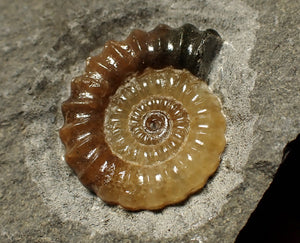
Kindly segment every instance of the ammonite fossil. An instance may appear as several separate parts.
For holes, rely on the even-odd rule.
[[[221,46],[222,40],[215,30],[200,31],[192,25],[186,24],[176,30],[165,25],[160,25],[149,32],[134,29],[125,41],[108,41],[99,55],[88,58],[85,74],[74,79],[71,85],[71,97],[61,105],[65,121],[60,131],[60,136],[66,148],[65,158],[70,167],[74,170],[82,183],[106,202],[119,205],[130,210],[155,210],[184,200],[187,196],[203,187],[208,179],[217,169],[225,143],[225,121],[218,98],[210,91],[206,83],[200,79],[206,79],[211,62]]]

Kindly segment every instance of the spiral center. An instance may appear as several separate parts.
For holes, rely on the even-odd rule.
[[[129,123],[129,127],[132,134],[140,143],[148,145],[152,145],[157,144],[163,142],[167,138],[169,134],[172,129],[172,120],[169,114],[162,110],[157,110],[153,109],[151,102],[146,101],[141,104],[135,108],[130,117]]]
[[[194,102],[185,101],[189,98],[197,97],[194,89],[189,88],[186,78],[182,81],[178,75],[177,71],[169,77],[167,73],[154,70],[147,75],[142,74],[134,78],[130,78],[124,85],[119,87],[116,93],[110,98],[110,102],[105,112],[104,131],[106,141],[113,153],[120,158],[129,163],[147,166],[158,164],[172,159],[181,151],[180,149],[186,143],[190,129],[190,118],[186,108]]]
[[[156,110],[152,110],[144,115],[143,120],[143,127],[145,132],[150,134],[153,136],[161,137],[168,131],[169,127],[169,120],[168,116],[165,112]]]

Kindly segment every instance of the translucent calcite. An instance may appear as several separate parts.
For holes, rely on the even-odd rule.
[[[202,188],[208,179],[216,170],[220,161],[220,156],[225,146],[225,119],[221,111],[221,105],[218,99],[208,88],[207,84],[192,74],[205,75],[219,45],[221,38],[212,30],[201,32],[190,24],[177,29],[173,29],[163,24],[150,32],[134,30],[124,42],[108,42],[99,56],[88,58],[86,73],[72,81],[71,96],[62,106],[65,122],[60,132],[60,136],[66,148],[65,159],[83,184],[106,202],[119,205],[130,210],[148,209],[153,210],[182,201],[190,194]],[[188,40],[193,41],[188,46]]]

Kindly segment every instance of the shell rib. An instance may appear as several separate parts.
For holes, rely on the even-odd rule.
[[[112,41],[107,42],[101,54],[87,59],[86,73],[72,81],[70,98],[62,104],[62,110],[66,122],[59,132],[66,149],[65,159],[84,185],[108,203],[118,204],[129,210],[155,210],[184,200],[187,196],[203,187],[208,179],[218,167],[221,154],[225,146],[225,119],[221,111],[221,105],[217,97],[211,93],[206,83],[197,77],[205,79],[208,73],[211,62],[223,43],[215,30],[198,31],[194,26],[188,24],[175,30],[165,25],[160,25],[150,32],[144,32],[140,30],[133,30],[126,40],[118,42]]]

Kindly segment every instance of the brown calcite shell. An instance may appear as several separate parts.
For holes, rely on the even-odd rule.
[[[108,41],[99,55],[87,59],[86,73],[72,80],[70,98],[62,104],[62,110],[66,122],[59,132],[66,149],[65,159],[83,184],[106,202],[120,205],[129,210],[155,210],[184,200],[191,194],[201,189],[218,167],[225,144],[225,120],[219,100],[209,89],[206,83],[199,78],[206,78],[212,60],[221,46],[222,40],[214,30],[199,31],[193,26],[188,24],[175,30],[165,25],[161,25],[149,32],[134,29],[125,41]]]

